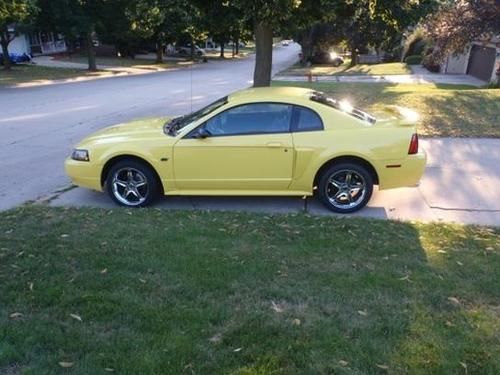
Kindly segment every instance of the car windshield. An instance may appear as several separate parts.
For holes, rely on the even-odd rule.
[[[310,100],[321,103],[334,108],[366,122],[372,125],[376,123],[376,118],[373,116],[359,109],[352,106],[349,102],[345,101],[340,101],[329,96],[322,92],[316,91],[311,94]]]
[[[176,117],[168,121],[164,125],[164,132],[169,135],[175,135],[183,128],[192,122],[196,121],[214,111],[224,105],[228,102],[228,96],[221,98],[216,101],[197,111],[187,115]]]

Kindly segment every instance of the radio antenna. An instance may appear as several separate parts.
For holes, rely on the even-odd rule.
[[[194,58],[191,65],[190,63],[190,113],[194,112],[193,111],[193,74],[192,70],[194,62]]]

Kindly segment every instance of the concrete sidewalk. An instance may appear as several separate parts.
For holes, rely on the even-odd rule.
[[[32,60],[36,65],[48,67],[59,68],[67,68],[84,70],[88,70],[88,65],[83,63],[79,63],[54,59],[53,57],[49,56],[40,56],[38,57],[34,57]],[[98,64],[97,69],[110,72],[132,74],[140,74],[170,70],[173,68],[164,68],[155,66],[140,68],[136,67],[114,66],[102,65]]]
[[[439,139],[422,139],[421,143],[428,155],[427,168],[419,187],[398,189],[383,191],[375,191],[373,196],[367,207],[352,216],[425,222],[438,221],[500,226],[500,170],[498,166],[500,162],[500,139],[462,139],[443,138]],[[243,211],[253,211],[269,213],[291,213],[303,211],[317,215],[334,215],[313,198],[306,199],[285,197],[167,197],[161,199],[155,207],[163,209],[193,209]],[[107,195],[79,188],[75,188],[58,195],[49,203],[54,206],[83,206],[111,208],[116,207]]]
[[[428,84],[432,83],[439,84],[468,85],[478,87],[486,85],[486,83],[474,77],[466,75],[446,75],[442,74],[416,75],[411,75],[372,75],[330,76],[313,76],[313,81],[316,82],[359,83],[378,83],[411,84]],[[283,76],[277,75],[272,79],[279,81],[305,82],[309,79],[304,76]]]
[[[372,83],[419,84],[427,84],[431,83],[440,84],[469,85],[479,87],[486,85],[487,83],[469,75],[461,74],[448,74],[432,73],[420,66],[409,66],[412,70],[413,74],[394,75],[339,75],[323,76],[321,75],[313,76],[313,81],[318,82]],[[308,77],[304,76],[277,75],[272,79],[280,81],[304,82],[308,81]]]

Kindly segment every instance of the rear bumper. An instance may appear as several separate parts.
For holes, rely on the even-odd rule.
[[[100,176],[100,167],[88,162],[76,161],[68,157],[65,162],[65,171],[72,181],[72,183],[78,186],[98,191],[102,191],[101,181]]]
[[[420,150],[416,155],[408,155],[407,158],[400,160],[386,160],[378,163],[379,183],[379,190],[403,187],[414,186],[418,184],[425,170],[427,157],[424,151]]]

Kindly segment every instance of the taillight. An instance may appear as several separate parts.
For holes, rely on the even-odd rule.
[[[418,152],[419,144],[418,140],[418,136],[417,133],[414,133],[411,138],[411,141],[409,147],[408,154],[410,155],[419,153]]]

